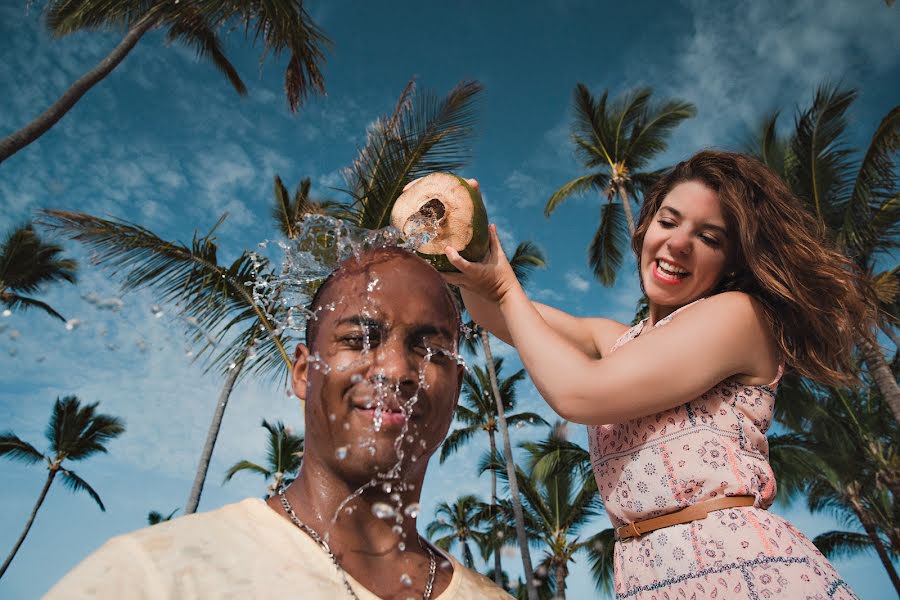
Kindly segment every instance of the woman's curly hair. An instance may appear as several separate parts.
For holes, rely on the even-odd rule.
[[[678,184],[689,181],[701,182],[717,193],[733,244],[724,279],[714,292],[737,290],[750,294],[760,302],[785,362],[799,374],[827,385],[853,384],[858,369],[852,350],[858,340],[873,341],[874,304],[870,287],[853,262],[834,249],[825,237],[824,230],[777,174],[756,159],[740,154],[705,149],[680,163],[660,179],[645,198],[631,246],[639,259],[647,229],[669,192]]]

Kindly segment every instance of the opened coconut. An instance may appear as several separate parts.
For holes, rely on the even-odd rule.
[[[391,215],[391,224],[402,233],[407,240],[412,241],[419,255],[429,261],[440,271],[457,271],[445,256],[444,249],[450,245],[465,259],[477,262],[485,256],[489,247],[487,216],[479,191],[468,184],[465,179],[449,173],[434,173],[420,179],[405,190],[395,203]]]

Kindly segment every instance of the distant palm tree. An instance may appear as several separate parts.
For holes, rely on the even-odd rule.
[[[117,417],[96,412],[97,403],[82,405],[76,396],[69,396],[56,400],[45,434],[49,444],[48,454],[43,454],[30,444],[9,431],[0,434],[0,456],[29,464],[35,464],[43,460],[47,462],[48,475],[43,488],[35,504],[23,531],[0,569],[0,578],[5,573],[28,533],[56,475],[60,475],[65,486],[74,492],[85,491],[104,512],[105,508],[96,491],[73,471],[63,465],[63,461],[81,461],[97,453],[107,453],[106,443],[122,434],[125,430],[123,422]]]
[[[47,304],[30,296],[42,291],[43,285],[57,281],[75,282],[77,265],[75,261],[61,256],[63,249],[58,245],[42,241],[34,230],[31,224],[26,224],[12,230],[0,248],[0,302],[10,310],[17,309],[38,308],[59,319],[65,321],[64,317]]]
[[[468,569],[474,569],[474,558],[469,541],[477,541],[486,534],[478,528],[482,523],[480,515],[484,514],[485,505],[475,495],[466,495],[458,498],[452,505],[445,502],[440,503],[435,512],[436,519],[429,524],[426,529],[426,535],[440,548],[449,551],[458,543],[462,551],[463,563]],[[437,534],[442,536],[434,539]]]
[[[696,115],[694,104],[677,99],[651,104],[652,89],[648,88],[637,89],[608,104],[608,89],[596,100],[584,84],[578,83],[574,93],[575,117],[572,129],[572,138],[584,166],[590,172],[567,183],[553,194],[545,206],[544,213],[547,218],[569,196],[595,189],[607,198],[601,209],[600,222],[589,248],[589,262],[598,280],[606,286],[612,286],[635,228],[632,201],[638,203],[645,192],[649,190],[664,170],[644,171],[648,164],[667,148],[667,136],[683,121]],[[621,203],[613,203],[617,197]]]
[[[792,410],[789,432],[770,436],[770,460],[781,487],[786,487],[788,497],[805,493],[807,506],[811,512],[829,511],[848,524],[858,523],[864,533],[849,531],[829,531],[815,538],[814,542],[824,554],[831,556],[851,555],[864,550],[875,549],[896,590],[900,594],[900,580],[891,558],[900,555],[900,439],[900,428],[888,415],[888,411],[875,386],[859,391],[830,388],[822,389],[806,386],[793,387],[783,401],[800,404],[805,414],[797,419],[799,411]]]
[[[163,515],[157,511],[151,511],[148,515],[147,520],[149,525],[155,525],[160,523],[169,521],[173,518],[175,514],[179,509],[175,509],[167,515]]]
[[[481,430],[487,433],[491,457],[497,455],[496,433],[499,429],[496,404],[491,389],[490,377],[486,369],[476,365],[465,372],[463,386],[464,398],[457,406],[454,417],[465,426],[453,430],[448,436],[441,447],[440,462],[442,463]],[[515,395],[516,385],[524,379],[526,375],[523,368],[507,378],[499,381],[500,396],[505,411],[513,411],[516,402]],[[506,415],[506,424],[510,426],[532,423],[548,424],[539,414],[528,412]],[[496,536],[488,536],[487,539],[494,557],[494,576],[498,578],[502,573],[499,546]],[[496,515],[497,492],[496,485],[496,473],[491,470],[491,499],[488,517],[493,522]],[[495,358],[494,363],[494,371],[499,380],[503,364],[503,358]],[[502,585],[502,581],[495,579],[497,585]]]
[[[166,41],[184,44],[194,49],[199,57],[210,60],[225,76],[240,95],[247,94],[246,86],[225,54],[219,33],[224,28],[241,28],[254,42],[261,41],[264,47],[263,58],[270,53],[276,56],[287,50],[290,54],[285,75],[284,87],[290,109],[294,112],[310,92],[324,93],[324,81],[320,66],[324,61],[324,49],[331,43],[304,9],[302,0],[286,0],[275,2],[260,2],[252,0],[190,0],[167,2],[84,0],[50,0],[47,9],[47,26],[53,36],[59,37],[86,30],[107,29],[126,30],[126,34],[115,48],[97,65],[72,84],[61,97],[31,123],[0,141],[0,163],[34,141],[54,125],[91,89],[114,70],[149,30],[166,29]]]
[[[237,473],[243,471],[249,471],[261,474],[266,480],[273,479],[267,487],[267,494],[271,497],[282,485],[287,486],[292,482],[302,463],[304,444],[303,436],[294,433],[279,420],[273,425],[263,419],[262,425],[268,432],[267,465],[263,466],[246,460],[239,461],[230,467],[225,475],[224,482],[228,482]]]
[[[521,444],[528,454],[527,471],[518,470],[529,537],[542,543],[544,554],[538,572],[551,583],[555,598],[565,600],[569,561],[573,561],[576,554],[585,552],[590,562],[593,578],[598,591],[610,591],[613,577],[614,534],[612,528],[608,528],[584,539],[578,536],[581,529],[603,510],[586,449],[566,439],[566,423],[558,422],[547,437],[539,442]],[[486,468],[499,469],[497,464],[482,464]],[[511,516],[507,505],[507,519]]]
[[[787,137],[779,136],[777,129],[778,112],[769,114],[763,120],[748,150],[781,175],[816,218],[825,233],[846,256],[855,261],[861,272],[865,274],[879,304],[879,327],[897,344],[895,329],[900,323],[898,304],[900,300],[900,270],[895,265],[884,268],[883,257],[892,265],[892,253],[897,248],[900,231],[900,194],[898,190],[897,154],[900,149],[900,105],[891,109],[878,126],[861,158],[846,142],[847,124],[846,113],[859,94],[854,90],[825,84],[817,89],[811,106],[797,115],[795,126]],[[866,366],[898,423],[900,423],[900,389],[882,352],[868,341],[864,332],[857,332],[857,343]]]

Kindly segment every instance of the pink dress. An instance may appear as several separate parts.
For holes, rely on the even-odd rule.
[[[752,386],[725,380],[695,400],[660,413],[618,424],[587,428],[593,472],[613,527],[665,514],[703,500],[732,495],[755,495],[756,505],[711,512],[706,519],[669,527],[615,543],[615,598],[651,600],[705,598],[800,599],[857,598],[828,561],[806,537],[781,518],[765,509],[773,503],[776,487],[768,456],[766,433],[772,420],[776,387],[783,371],[781,367],[775,380],[767,386]],[[612,351],[640,335],[644,326],[644,321],[620,336]],[[678,310],[656,324],[663,327]]]

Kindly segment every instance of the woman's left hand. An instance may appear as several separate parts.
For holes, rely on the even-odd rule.
[[[489,251],[483,260],[479,262],[471,262],[460,256],[456,250],[449,246],[445,247],[445,253],[451,264],[458,269],[461,273],[442,273],[447,282],[472,292],[493,303],[501,303],[510,291],[519,285],[517,278],[502,248],[496,232],[496,226],[492,223],[489,227]]]

